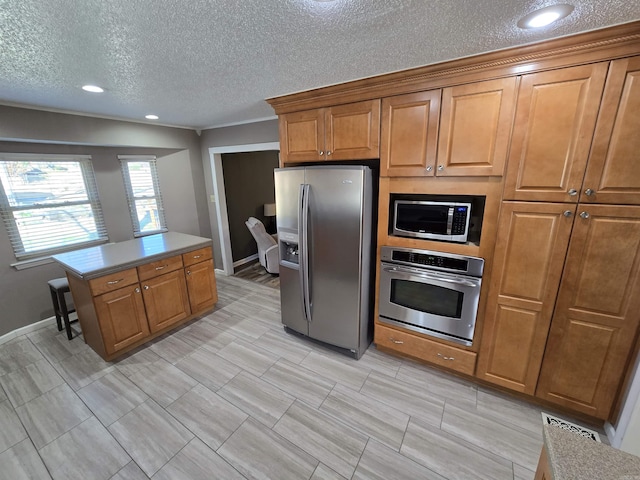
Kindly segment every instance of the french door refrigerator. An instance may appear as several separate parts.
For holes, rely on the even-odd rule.
[[[286,330],[296,332],[329,345],[359,359],[372,341],[372,250],[373,179],[371,170],[365,166],[313,166],[275,169],[276,217],[280,259],[280,284],[282,321]]]

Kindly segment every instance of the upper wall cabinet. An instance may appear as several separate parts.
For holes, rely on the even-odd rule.
[[[386,98],[382,100],[381,176],[432,176],[436,161],[441,89],[409,94]]]
[[[509,200],[564,202],[578,202],[579,195],[596,122],[608,66],[606,62],[527,75],[521,77],[514,130],[512,138],[505,183],[504,199]]]
[[[611,63],[590,156],[580,196],[580,202],[618,204],[640,204],[640,57],[615,60]]]
[[[331,107],[280,115],[279,120],[281,159],[283,163],[327,161],[379,158],[380,118],[380,100],[373,100]]]
[[[513,120],[517,79],[512,77],[468,84],[437,90],[405,95],[383,99],[381,161],[381,175],[388,176],[500,176],[503,172]]]

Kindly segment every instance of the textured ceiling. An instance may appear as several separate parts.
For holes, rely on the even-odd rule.
[[[572,15],[554,25],[535,31],[516,28],[517,20],[533,10],[556,2],[539,0],[339,0],[329,3],[301,0],[0,0],[0,103],[85,113],[91,115],[140,120],[148,113],[159,114],[161,124],[200,128],[206,128],[273,117],[273,110],[263,99],[280,95],[584,31],[640,19],[639,0],[565,0],[576,6]],[[85,93],[79,87],[88,83],[102,85],[107,91],[100,95]]]

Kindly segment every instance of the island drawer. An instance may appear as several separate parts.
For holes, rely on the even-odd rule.
[[[94,279],[88,281],[91,293],[94,297],[133,284],[138,283],[138,276],[136,268],[132,268],[130,269],[124,270]]]
[[[212,247],[205,247],[200,249],[189,252],[182,255],[183,262],[185,267],[193,264],[208,260],[212,258]]]
[[[166,273],[180,269],[183,267],[182,257],[179,255],[170,257],[143,265],[137,267],[140,281],[143,281]]]
[[[477,354],[476,353],[454,347],[416,335],[387,327],[376,323],[374,341],[378,346],[390,349],[402,354],[427,361],[468,375],[474,375]]]

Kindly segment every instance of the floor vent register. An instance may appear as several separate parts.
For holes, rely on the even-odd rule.
[[[594,431],[560,418],[542,412],[542,417],[545,424],[557,426],[561,428],[591,439],[601,443],[600,437],[598,433]]]

